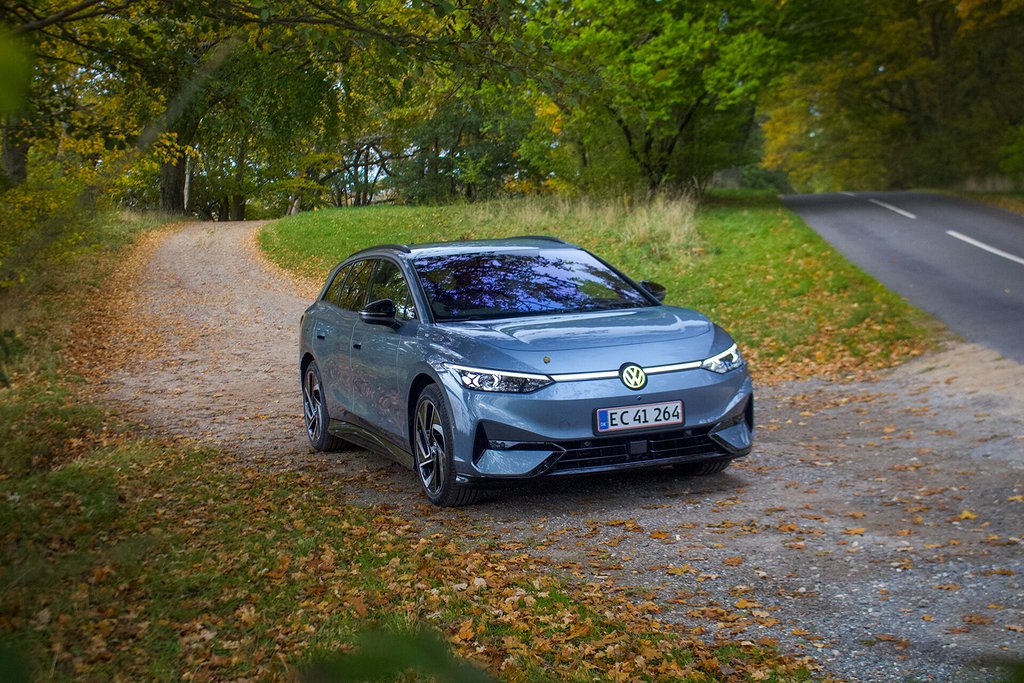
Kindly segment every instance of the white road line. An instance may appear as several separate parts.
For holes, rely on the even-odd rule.
[[[993,254],[997,255],[1022,265],[1024,265],[1024,258],[1014,255],[962,234],[956,231],[951,230],[947,230],[946,234]]]
[[[871,198],[868,201],[910,219],[915,219],[918,217],[914,214],[882,201]]]
[[[839,193],[847,196],[854,197],[856,196],[853,192],[843,191]]]

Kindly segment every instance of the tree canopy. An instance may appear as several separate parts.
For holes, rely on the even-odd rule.
[[[0,187],[17,188],[37,177],[77,174],[113,203],[223,220],[383,201],[434,202],[548,191],[618,194],[699,191],[722,170],[765,166],[785,171],[794,187],[812,189],[953,185],[975,178],[1024,176],[1024,42],[1024,2],[991,0],[709,1],[599,0],[381,0],[334,3],[321,0],[81,0],[0,0],[6,35],[0,43],[0,64],[10,76],[0,94],[3,161]]]

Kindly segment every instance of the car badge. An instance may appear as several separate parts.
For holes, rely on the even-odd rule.
[[[642,367],[633,363],[627,363],[620,368],[619,375],[622,382],[626,387],[635,390],[639,390],[645,387],[647,383],[647,376]]]
[[[549,356],[545,356],[542,361],[546,364],[550,363],[551,362],[551,358]]]

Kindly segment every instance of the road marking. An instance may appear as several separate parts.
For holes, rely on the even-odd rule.
[[[869,199],[868,201],[910,219],[917,219],[916,215],[892,205],[882,201],[874,199]]]
[[[1024,258],[1014,255],[962,234],[952,230],[947,230],[946,234],[993,254],[997,255],[1022,265],[1024,265]]]
[[[847,196],[854,197],[856,196],[853,192],[843,191],[839,193]]]

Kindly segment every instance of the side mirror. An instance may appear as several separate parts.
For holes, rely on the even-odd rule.
[[[667,291],[665,287],[655,282],[644,280],[638,283],[660,302],[664,301]]]
[[[370,324],[378,324],[392,326],[398,326],[398,322],[396,319],[396,310],[392,299],[381,299],[367,304],[360,312],[360,317],[363,322]]]

